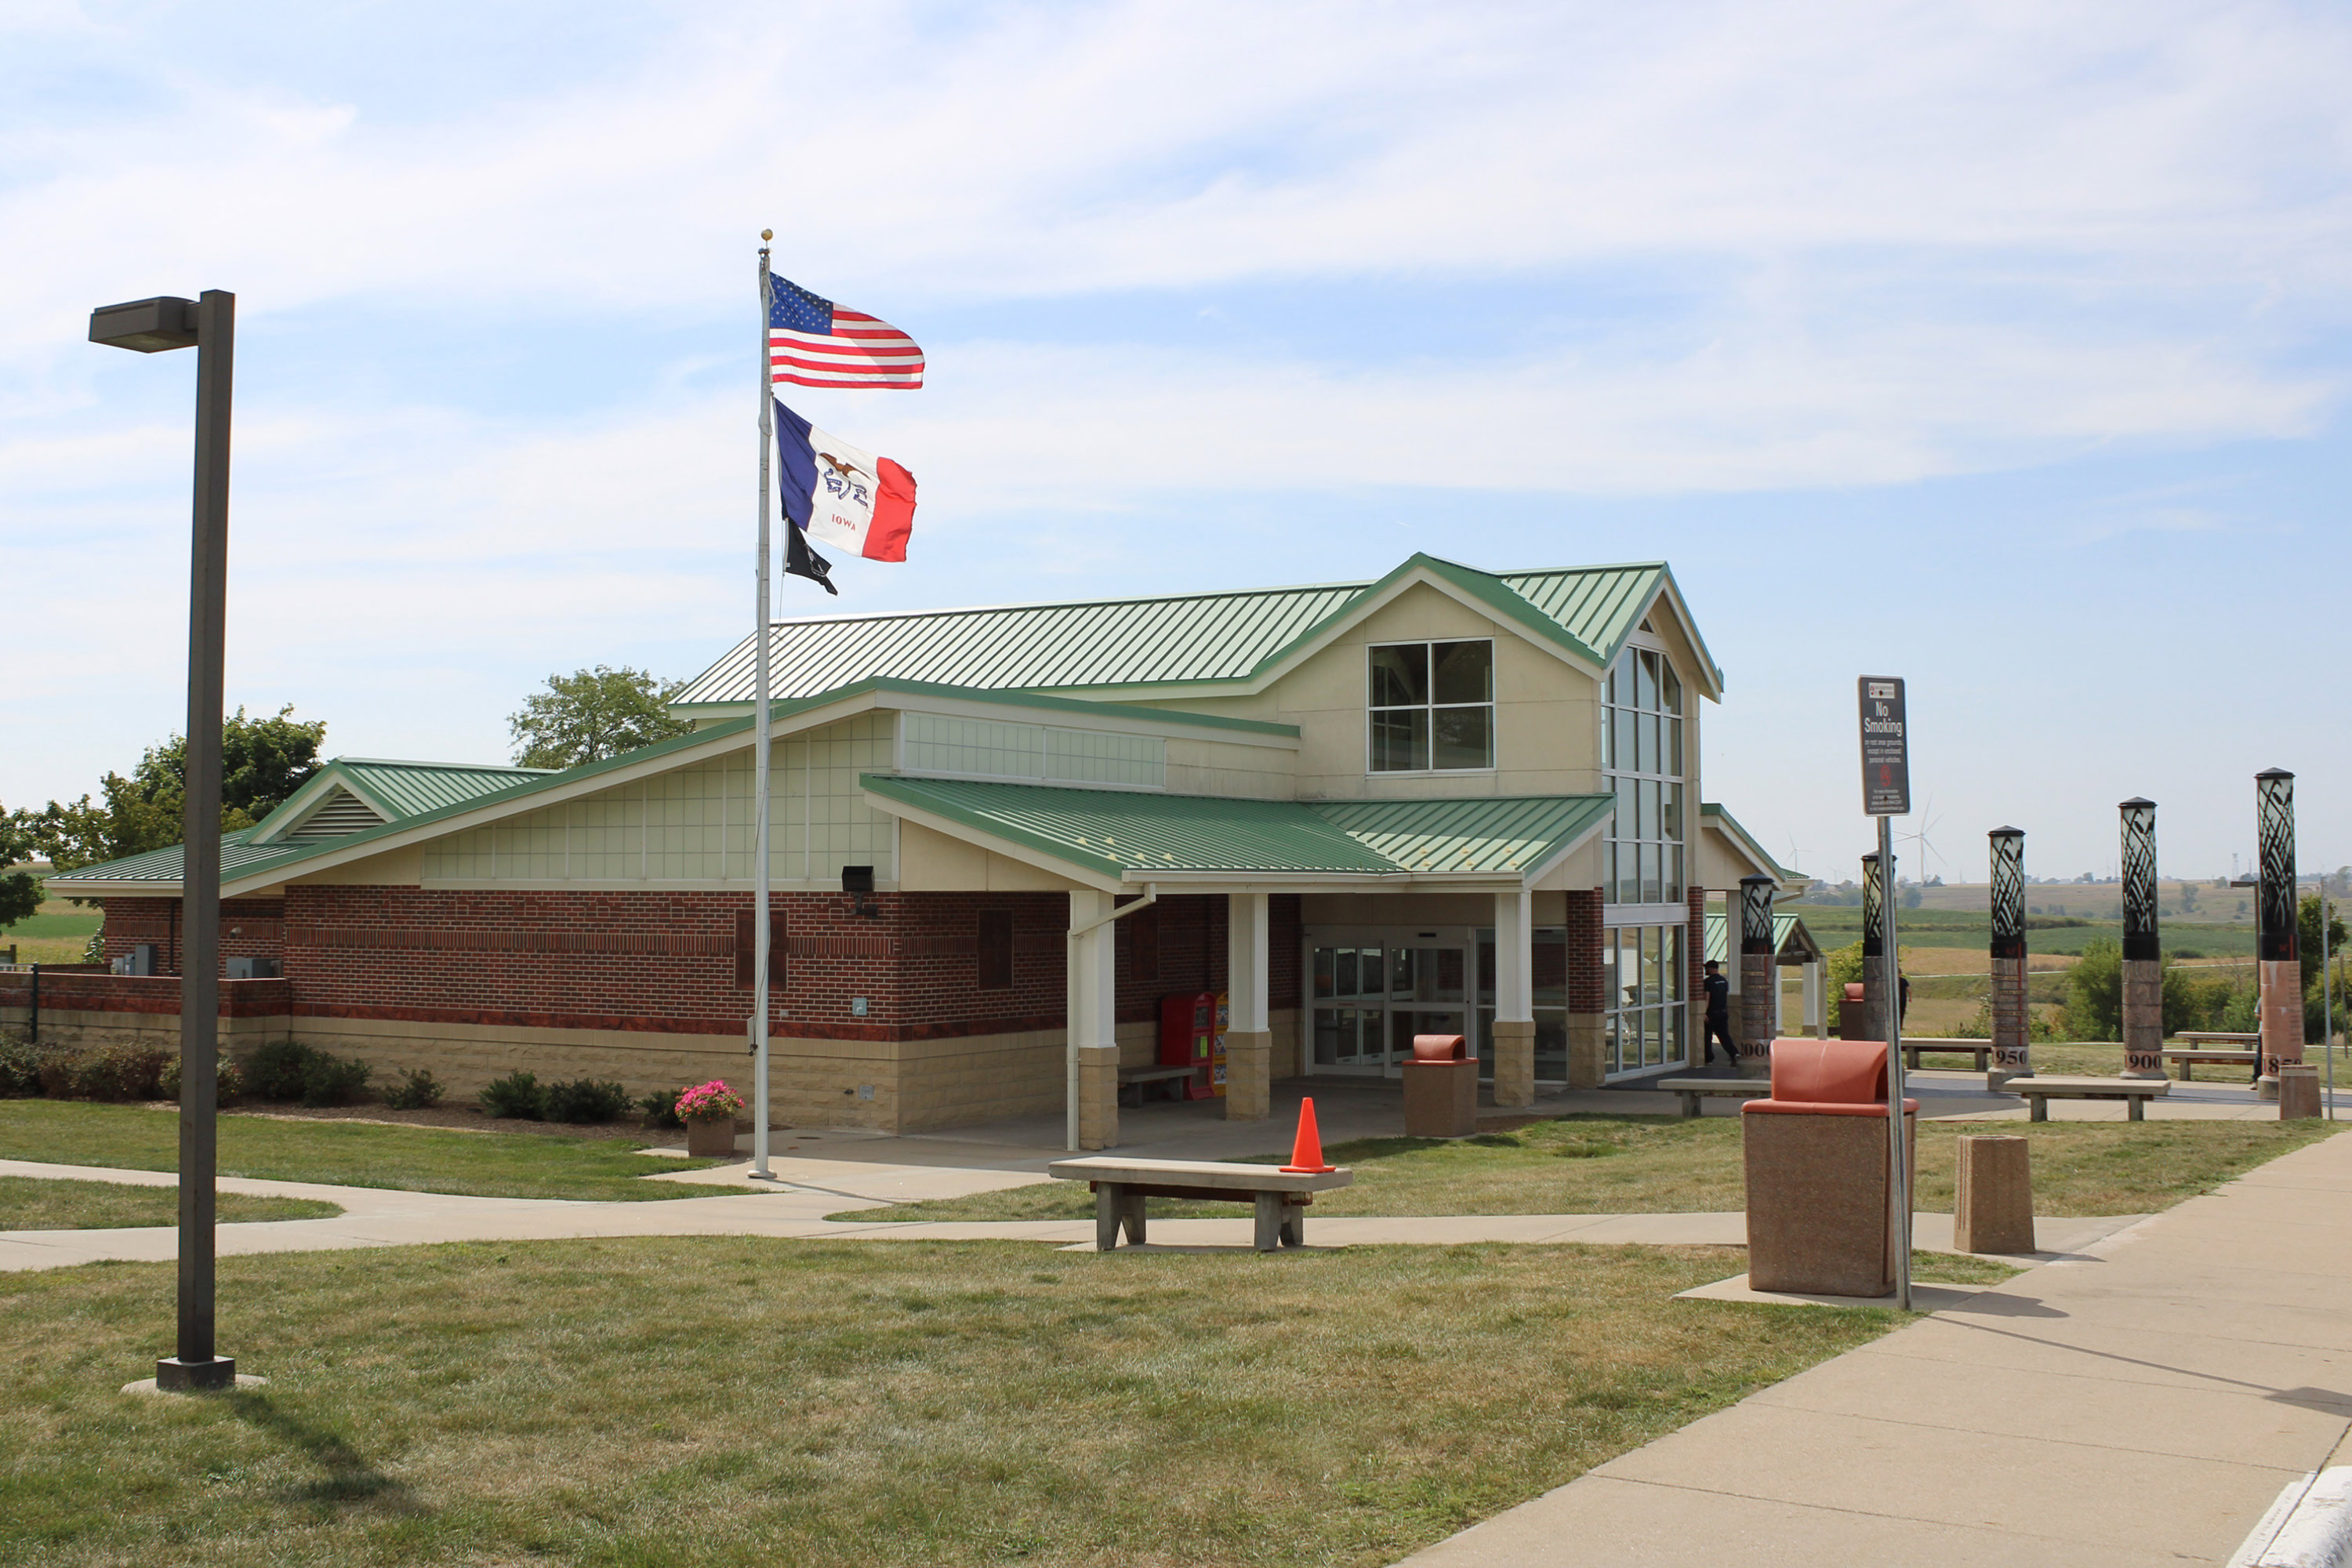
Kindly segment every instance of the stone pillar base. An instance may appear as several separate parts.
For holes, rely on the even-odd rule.
[[[1955,1212],[1955,1247],[1961,1252],[2021,1254],[2035,1251],[2028,1138],[2013,1135],[1966,1136],[1958,1139],[1958,1191]]]
[[[2030,1009],[2027,987],[2028,961],[2021,957],[1994,956],[1991,960],[1991,1042],[1993,1052],[1988,1075],[1988,1089],[1997,1090],[2011,1078],[2032,1075]]]
[[[1078,1140],[1081,1150],[1098,1150],[1115,1146],[1118,1137],[1118,1075],[1120,1053],[1116,1046],[1089,1046],[1077,1048],[1079,1100]]]
[[[1272,1036],[1270,1031],[1228,1031],[1225,1037],[1226,1075],[1225,1118],[1234,1121],[1260,1121],[1270,1115]]]
[[[1600,1089],[1606,1077],[1606,1015],[1571,1013],[1567,1016],[1567,1085],[1572,1090]]]
[[[1532,1020],[1496,1020],[1492,1024],[1495,1055],[1493,1079],[1493,1100],[1497,1108],[1523,1108],[1532,1105],[1535,1100],[1534,1044],[1536,1026]]]
[[[2278,1117],[2280,1121],[2319,1118],[2322,1113],[2322,1095],[2318,1068],[2310,1065],[2294,1064],[2282,1067],[2277,1080]]]
[[[1771,954],[1742,952],[1738,956],[1741,988],[1735,1015],[1735,1026],[1743,1065],[1752,1050],[1769,1065],[1769,1043],[1776,1034],[1775,1006],[1778,976]]]
[[[2266,1100],[2278,1099],[2278,1074],[2283,1067],[2300,1064],[2303,1057],[2303,1010],[2300,964],[2296,960],[2263,960],[2257,963],[2260,991],[2259,1020],[2262,1076],[2257,1086],[2260,1098]]]
[[[2160,963],[2151,959],[2126,959],[2122,962],[2122,1017],[2126,1061],[2122,1076],[2128,1079],[2165,1079],[2161,1055],[2163,1030]]]

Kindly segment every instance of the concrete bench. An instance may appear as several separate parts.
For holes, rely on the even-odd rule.
[[[1676,1077],[1657,1079],[1651,1087],[1659,1091],[1673,1092],[1678,1096],[1680,1116],[1685,1120],[1701,1115],[1701,1101],[1703,1097],[1725,1097],[1744,1100],[1768,1097],[1770,1092],[1769,1080],[1762,1078],[1742,1079],[1700,1077]]]
[[[1140,1109],[1153,1085],[1170,1086],[1163,1091],[1167,1099],[1181,1100],[1185,1098],[1183,1087],[1193,1076],[1195,1069],[1189,1066],[1154,1066],[1119,1069],[1117,1087],[1122,1099]],[[1126,1099],[1129,1089],[1135,1091],[1130,1100]]]
[[[2256,1049],[2201,1048],[2164,1048],[2159,1055],[2166,1063],[2179,1063],[2181,1081],[2194,1081],[2193,1065],[2199,1063],[2242,1066],[2251,1068],[2258,1064],[2260,1053]]]
[[[2030,1121],[2047,1121],[2049,1100],[2126,1100],[2128,1121],[2142,1121],[2147,1100],[2168,1095],[2170,1080],[2088,1077],[2033,1076],[2009,1079],[2002,1091],[2027,1099],[2030,1108]]]
[[[1902,1044],[1906,1068],[1919,1069],[1921,1054],[1964,1054],[1973,1057],[1973,1066],[1978,1068],[1988,1068],[1994,1047],[1990,1042],[1954,1038],[1926,1037],[1922,1038],[1906,1038]]]
[[[1176,1161],[1093,1156],[1055,1162],[1047,1170],[1055,1180],[1088,1181],[1097,1198],[1097,1246],[1102,1251],[1115,1250],[1123,1226],[1129,1245],[1143,1245],[1146,1238],[1145,1200],[1151,1196],[1249,1202],[1255,1207],[1255,1247],[1261,1252],[1304,1246],[1304,1211],[1315,1193],[1350,1185],[1353,1172],[1343,1168],[1326,1173],[1286,1173],[1274,1166],[1235,1163]]]

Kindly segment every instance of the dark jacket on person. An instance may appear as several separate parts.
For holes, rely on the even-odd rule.
[[[1728,1018],[1728,983],[1726,977],[1718,973],[1706,976],[1704,982],[1706,999],[1706,1016],[1709,1018]]]

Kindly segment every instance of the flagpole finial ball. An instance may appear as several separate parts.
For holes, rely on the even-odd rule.
[[[773,231],[770,229],[762,229],[761,236],[763,242],[772,241],[773,237]]]

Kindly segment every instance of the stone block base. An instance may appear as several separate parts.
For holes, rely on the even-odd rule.
[[[1476,1132],[1478,1064],[1474,1058],[1454,1062],[1409,1062],[1402,1065],[1404,1131],[1407,1137],[1452,1138],[1468,1136]]]
[[[2030,1140],[2020,1136],[1964,1136],[1958,1140],[1958,1190],[1955,1213],[1955,1246],[1963,1252],[2022,1254],[2036,1251],[2030,1170]]]
[[[1572,1090],[1599,1089],[1603,1086],[1606,1068],[1606,1015],[1571,1013],[1567,1016],[1567,1087]]]
[[[1273,1037],[1271,1031],[1228,1031],[1225,1037],[1226,1071],[1225,1118],[1234,1121],[1259,1121],[1269,1116]]]
[[[2307,1065],[2286,1065],[2280,1069],[2277,1080],[2278,1117],[2280,1121],[2319,1118],[2322,1114],[2322,1098],[2318,1067]]]
[[[2158,960],[2127,959],[2122,962],[2122,1028],[2126,1059],[2122,1077],[2135,1079],[2166,1079],[2161,1055],[2163,1032],[2161,966]]]
[[[1532,1020],[1497,1020],[1492,1026],[1495,1054],[1493,1076],[1493,1100],[1497,1108],[1522,1108],[1533,1105],[1535,1096],[1534,1046],[1536,1026]]]
[[[1895,1289],[1895,1243],[1891,1220],[1889,1121],[1883,1117],[1790,1114],[1743,1114],[1750,1286],[1754,1289],[1867,1297],[1888,1296]],[[1916,1152],[1916,1137],[1906,1137],[1906,1147]],[[1906,1134],[1916,1127],[1914,1117],[1906,1119]]]
[[[2258,1087],[2261,1099],[2273,1100],[2279,1096],[2277,1077],[2282,1068],[2302,1062],[2304,1026],[2300,964],[2295,960],[2270,960],[2258,963],[2260,1047],[2262,1054],[2262,1079]]]
[[[1121,1057],[1117,1046],[1084,1047],[1078,1047],[1078,1142],[1082,1150],[1097,1150],[1116,1146],[1118,1134],[1118,1074]]]

